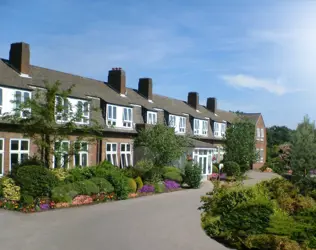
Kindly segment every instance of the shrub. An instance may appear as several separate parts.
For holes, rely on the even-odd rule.
[[[154,186],[156,194],[157,193],[161,193],[165,192],[166,188],[164,183],[155,183]]]
[[[137,176],[139,177],[135,178],[135,181],[137,185],[137,190],[140,190],[143,186],[143,182],[141,178],[142,177]]]
[[[190,162],[185,165],[184,174],[184,182],[191,188],[199,188],[201,183],[202,177],[202,170],[200,166],[196,164],[193,164],[193,166]]]
[[[119,172],[113,172],[107,176],[107,180],[113,185],[116,195],[119,200],[127,199],[130,191],[130,188],[128,184],[128,178],[121,173]]]
[[[54,168],[56,169],[52,169],[51,171],[56,177],[59,181],[63,181],[69,176],[69,172],[66,170],[62,168]]]
[[[138,177],[138,173],[139,174],[137,170],[133,167],[128,167],[126,168],[125,168],[122,170],[125,176],[130,178],[134,178]]]
[[[31,196],[26,194],[22,194],[21,196],[21,200],[22,204],[26,205],[30,205],[34,204],[34,198]]]
[[[134,179],[132,178],[128,178],[128,185],[130,189],[131,192],[134,193],[135,193],[137,189],[137,185]]]
[[[97,185],[93,182],[89,180],[86,180],[82,181],[76,182],[76,185],[78,185],[78,193],[82,195],[90,195],[99,193],[99,189]]]
[[[176,182],[172,180],[165,180],[164,183],[166,189],[170,191],[170,190],[179,189],[180,187],[180,185]]]
[[[241,173],[240,167],[236,162],[228,161],[224,163],[224,165],[223,172],[227,174],[227,176],[239,176]]]
[[[17,172],[20,167],[29,166],[42,166],[42,168],[45,164],[35,155],[36,156],[32,156],[22,161],[21,163],[14,165],[15,166],[11,168],[10,177],[14,179],[15,181]]]
[[[134,168],[137,174],[137,176],[141,176],[139,177],[143,178],[146,172],[147,172],[155,166],[153,165],[152,161],[148,160],[142,160],[137,162],[135,167]]]
[[[267,190],[268,194],[271,199],[278,199],[287,196],[292,197],[296,197],[298,193],[298,189],[290,182],[282,178],[274,178],[274,179],[266,181],[260,182],[258,185],[258,186]]]
[[[143,180],[148,183],[153,183],[160,182],[162,180],[162,176],[163,172],[161,168],[157,167],[154,167],[152,168],[143,174]]]
[[[19,201],[21,197],[20,191],[20,187],[16,185],[13,179],[8,177],[3,177],[2,179],[1,177],[1,182],[3,197],[8,200],[13,201]]]
[[[91,178],[95,176],[94,169],[93,167],[85,167],[83,168],[77,167],[68,171],[68,175],[65,179],[65,182],[70,183],[76,182],[79,181],[83,181]]]
[[[173,172],[177,173],[181,175],[182,173],[181,169],[176,167],[170,166],[166,166],[164,167],[163,168],[163,173],[172,172]]]
[[[99,187],[99,191],[102,192],[106,193],[110,193],[114,191],[114,188],[110,182],[103,178],[95,177],[93,178],[92,178],[89,180],[93,182]]]
[[[75,183],[69,183],[71,184],[66,184],[61,186],[55,187],[52,191],[52,200],[55,202],[61,203],[65,202],[70,203],[74,197],[78,195],[80,191],[79,186]]]
[[[41,197],[45,196],[46,197],[50,196],[51,191],[58,182],[58,179],[54,176],[52,172],[41,166],[34,166],[27,166],[19,167],[16,176],[16,182],[20,185],[22,193],[30,195],[34,197]]]
[[[219,173],[219,168],[217,164],[213,164],[212,169],[212,173]]]
[[[256,235],[249,235],[245,241],[245,246],[249,249],[261,249],[280,250],[300,250],[302,249],[298,243],[292,240],[291,240],[287,237],[265,234],[260,234]]]
[[[180,174],[176,172],[165,172],[163,176],[165,180],[172,180],[177,182],[180,183],[183,181],[181,174]]]
[[[155,191],[155,187],[152,185],[147,184],[143,186],[142,189],[139,190],[139,192],[144,193],[153,193]]]

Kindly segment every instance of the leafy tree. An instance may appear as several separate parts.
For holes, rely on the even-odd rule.
[[[291,142],[293,133],[293,130],[292,130],[285,126],[271,126],[273,127],[267,128],[267,145],[270,149],[271,148],[275,145],[279,145]]]
[[[95,120],[91,119],[88,125],[77,125],[76,121],[81,121],[85,119],[83,115],[83,108],[80,102],[76,108],[77,112],[73,113],[73,108],[67,98],[71,93],[74,85],[65,90],[61,89],[61,83],[58,81],[52,84],[45,82],[45,89],[36,89],[32,94],[32,98],[24,99],[24,103],[19,100],[22,98],[15,98],[13,102],[15,107],[12,113],[5,114],[3,118],[10,122],[17,125],[24,136],[30,138],[37,147],[40,160],[43,162],[46,167],[51,166],[52,155],[54,155],[57,163],[56,167],[62,167],[60,159],[65,151],[68,152],[64,155],[68,158],[76,154],[81,148],[80,142],[84,140],[88,143],[93,143],[101,133],[101,128]],[[76,135],[76,139],[77,143],[72,144],[67,148],[58,147],[63,140],[67,140],[70,135]],[[57,122],[56,117],[61,122]],[[64,158],[65,162],[69,160]],[[59,149],[56,149],[56,144]],[[91,110],[91,104],[89,104]]]
[[[255,124],[246,118],[240,117],[234,121],[230,127],[227,128],[224,149],[225,149],[224,162],[234,162],[238,163],[241,167],[241,171],[244,173],[255,160],[257,156],[255,148]]]
[[[292,143],[291,158],[290,164],[293,171],[293,174],[299,177],[305,177],[309,175],[311,170],[316,168],[316,146],[315,139],[316,139],[314,131],[315,131],[315,123],[310,121],[309,117],[305,115],[303,122],[298,125],[293,137]]]
[[[135,140],[135,146],[144,148],[144,153],[145,157],[151,159],[155,166],[160,166],[158,167],[166,166],[173,161],[178,159],[186,152],[187,148],[190,144],[189,139],[185,136],[180,136],[175,134],[174,129],[162,124],[157,124],[157,125],[147,128],[141,130],[138,136]]]

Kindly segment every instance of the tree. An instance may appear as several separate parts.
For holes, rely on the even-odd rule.
[[[293,137],[292,144],[291,155],[291,159],[290,164],[294,175],[300,177],[305,177],[310,175],[310,170],[316,169],[316,146],[315,139],[316,139],[314,131],[315,131],[315,123],[310,121],[309,117],[305,115],[303,122],[298,125]]]
[[[84,150],[80,147],[86,147],[80,144],[83,140],[89,143],[93,143],[101,133],[101,128],[95,120],[91,119],[88,125],[77,125],[77,121],[83,121],[84,117],[84,107],[80,101],[76,107],[77,113],[73,113],[73,108],[68,98],[72,91],[74,85],[65,90],[61,90],[61,83],[58,81],[53,84],[45,83],[45,89],[36,89],[32,94],[32,98],[28,98],[21,102],[21,96],[16,96],[13,102],[15,107],[12,113],[4,115],[4,119],[18,126],[19,131],[26,137],[30,138],[37,147],[40,160],[44,163],[45,167],[51,166],[52,155],[54,154],[56,167],[61,167],[63,161],[60,157],[64,157],[64,163],[72,156],[76,154],[79,150]],[[69,145],[66,149],[61,143],[62,141],[68,139],[70,135],[76,135],[76,143]],[[92,110],[91,104],[88,104]]]
[[[257,156],[255,148],[255,124],[246,118],[240,117],[234,121],[231,126],[228,127],[226,131],[226,135],[224,147],[225,151],[224,162],[234,162],[238,163],[241,167],[241,171],[244,173],[255,160]]]
[[[273,126],[269,128],[267,128],[267,144],[268,148],[271,148],[276,145],[279,145],[291,142],[293,133],[293,130],[292,130],[285,126]]]
[[[174,129],[162,124],[157,124],[157,125],[147,128],[141,130],[138,136],[135,140],[135,146],[144,148],[144,155],[153,161],[154,165],[160,167],[165,166],[180,158],[186,151],[188,146],[190,145],[189,139],[185,136],[177,135],[175,134]]]

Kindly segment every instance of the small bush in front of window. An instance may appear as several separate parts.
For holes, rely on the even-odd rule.
[[[174,181],[178,183],[182,183],[183,179],[181,175],[182,174],[180,174],[176,172],[167,172],[163,174],[164,180],[170,180]]]
[[[199,165],[188,162],[185,166],[184,173],[184,182],[191,188],[199,188],[201,184],[202,176],[202,169]]]
[[[238,163],[230,161],[228,161],[224,163],[223,173],[226,173],[228,177],[229,176],[236,176],[234,177],[240,176],[241,172],[240,169],[240,165],[239,167]]]
[[[140,176],[139,175],[136,179],[135,177],[135,181],[137,185],[137,190],[140,190],[143,186],[143,182]]]
[[[110,193],[114,191],[114,188],[110,182],[103,178],[95,177],[89,180],[93,182],[99,187],[99,191],[103,193]]]
[[[134,179],[132,178],[128,178],[128,184],[131,192],[134,193],[135,193],[137,189],[137,185]]]

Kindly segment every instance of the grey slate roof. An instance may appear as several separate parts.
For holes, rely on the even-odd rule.
[[[247,118],[256,123],[261,115],[261,113],[244,113],[243,116]]]
[[[217,147],[211,144],[200,140],[194,139],[190,139],[190,143],[191,145],[189,146],[196,148],[215,148]]]

